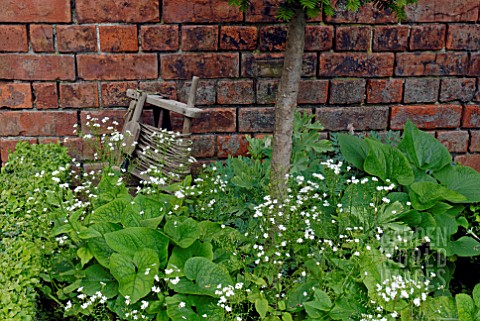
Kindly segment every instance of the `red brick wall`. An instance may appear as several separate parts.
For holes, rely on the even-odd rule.
[[[86,155],[79,137],[71,131],[74,124],[85,130],[86,114],[121,119],[128,103],[124,95],[127,88],[137,88],[159,91],[172,98],[185,101],[191,76],[201,76],[197,105],[206,111],[205,116],[193,125],[196,156],[201,159],[220,158],[245,152],[245,135],[271,133],[276,89],[281,68],[286,32],[285,25],[275,21],[275,0],[253,0],[253,7],[246,14],[230,6],[223,0],[0,0],[0,161],[6,162],[8,151],[20,140],[35,142],[63,141],[79,159]],[[456,155],[456,159],[480,169],[480,35],[479,0],[420,0],[407,10],[407,20],[399,25],[393,15],[367,7],[354,14],[340,9],[334,17],[319,17],[308,22],[299,107],[311,110],[329,131],[343,131],[351,123],[357,131],[399,129],[409,117],[419,126],[433,133]]]

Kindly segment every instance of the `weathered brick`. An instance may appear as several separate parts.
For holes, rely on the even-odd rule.
[[[370,79],[367,83],[367,103],[398,103],[402,101],[403,93],[403,79]]]
[[[430,76],[459,75],[466,75],[468,71],[468,53],[462,53],[451,52],[447,53],[420,53],[398,53],[396,57],[396,63],[395,75],[400,76]]]
[[[388,107],[375,106],[377,107],[328,107],[316,108],[316,120],[320,122],[324,126],[325,130],[339,131],[348,130],[352,125],[355,130],[382,130],[387,128],[388,124]]]
[[[478,78],[477,81],[477,87],[476,94],[474,98],[474,101],[480,101],[480,78]]]
[[[221,26],[220,33],[220,49],[225,50],[255,50],[257,46],[257,27],[253,26]]]
[[[134,52],[138,51],[138,44],[137,25],[123,25],[121,26],[99,26],[100,46],[100,50],[104,52]]]
[[[253,108],[243,108],[239,109],[238,121],[239,121],[238,128],[238,132],[245,132],[249,133],[256,132],[269,133],[273,131],[274,121],[275,116],[274,115],[275,107],[255,107]]]
[[[85,80],[125,80],[148,79],[154,79],[158,77],[158,60],[156,54],[113,54],[87,55],[79,54],[77,58],[78,77]]]
[[[198,84],[196,95],[196,100],[195,105],[211,105],[216,103],[216,81],[212,80],[200,80]],[[179,82],[177,92],[178,100],[182,102],[187,103],[190,90],[191,86],[191,81],[185,82]]]
[[[412,26],[410,37],[410,50],[439,50],[445,47],[445,43],[446,25],[438,24],[430,24],[426,25],[420,25]]]
[[[215,153],[215,135],[192,135],[191,138],[193,143],[192,150],[192,156],[196,158],[209,158],[214,157]]]
[[[409,78],[405,80],[404,103],[415,103],[436,102],[438,99],[439,90],[440,86],[440,80],[437,78]]]
[[[438,131],[436,137],[445,147],[447,147],[450,152],[467,152],[469,137],[468,131]]]
[[[66,23],[71,22],[71,13],[70,0],[50,0],[48,1],[44,0],[2,0],[0,3],[1,4],[0,17],[0,22],[27,23],[33,22],[62,23]]]
[[[365,99],[366,79],[335,79],[330,81],[330,91],[329,104],[354,104],[363,103]]]
[[[182,44],[181,49],[187,51],[214,51],[218,50],[218,38],[219,30],[218,26],[182,26]]]
[[[27,34],[26,26],[16,25],[0,25],[0,51],[5,52],[24,52],[28,51],[28,47]]]
[[[371,54],[363,53],[321,53],[319,60],[319,75],[329,77],[385,77],[393,75],[394,61],[394,53],[375,53]]]
[[[259,47],[260,51],[268,52],[273,51],[284,51],[286,46],[287,28],[285,25],[280,26],[266,26],[260,28],[260,43]]]
[[[138,86],[137,82],[131,81],[118,81],[114,82],[101,82],[101,98],[103,107],[124,106],[129,106],[130,99],[126,95],[127,89],[136,89]]]
[[[393,106],[391,112],[390,127],[394,130],[398,130],[402,129],[407,120],[410,119],[418,128],[425,129],[450,128],[455,128],[459,127],[462,114],[462,107],[458,105],[419,105],[417,106]]]
[[[55,52],[54,44],[53,25],[45,25],[43,24],[39,25],[31,24],[30,27],[30,40],[32,48],[35,52]]]
[[[282,53],[264,54],[256,54],[246,53],[242,55],[242,66],[241,77],[280,77],[282,72],[284,55]],[[314,53],[307,53],[303,55],[302,76],[305,77],[310,77],[315,75],[317,64],[317,55]]]
[[[217,84],[217,102],[220,104],[238,104],[242,105],[249,104],[253,104],[254,100],[253,80],[243,80],[229,81],[219,81]]]
[[[58,92],[56,83],[47,83],[43,82],[41,83],[33,83],[33,90],[35,105],[37,109],[54,109],[59,107],[58,102]]]
[[[132,1],[118,0],[99,0],[95,1],[85,0],[76,0],[76,9],[79,23],[119,22],[136,23],[141,23],[156,22],[160,21],[159,10],[159,0],[153,0]]]
[[[0,166],[5,165],[5,164],[8,160],[8,158],[9,154],[14,152],[16,148],[16,145],[20,142],[26,142],[30,144],[37,144],[38,142],[36,138],[13,138],[15,139],[7,138],[9,139],[4,138],[0,138]]]
[[[301,80],[299,84],[299,89],[297,102],[300,104],[322,104],[326,103],[328,95],[328,80]],[[277,79],[259,79],[257,82],[257,103],[262,104],[275,104],[279,80]]]
[[[276,17],[278,13],[278,5],[281,3],[280,0],[252,0],[249,8],[246,13],[246,22],[273,22],[277,21]]]
[[[22,54],[0,54],[0,78],[4,79],[23,80],[74,80],[75,78],[74,58],[70,55],[44,55]]]
[[[161,74],[163,79],[189,79],[194,76],[198,76],[204,78],[213,78],[238,77],[239,69],[239,53],[192,53],[190,54],[165,54],[161,56]]]
[[[88,26],[66,25],[58,25],[57,28],[57,34],[58,50],[61,52],[86,52],[97,51],[97,41],[96,30],[95,26]]]
[[[449,22],[472,21],[476,21],[478,17],[479,0],[458,0],[454,1],[446,0],[437,0],[433,1],[429,0],[420,0],[415,4],[413,4],[406,7],[406,20],[414,22]]]
[[[470,133],[470,142],[469,151],[472,152],[479,152],[480,150],[480,130],[471,130]]]
[[[73,126],[77,121],[77,112],[54,111],[41,111],[43,112],[31,111],[26,112],[14,111],[0,111],[0,136],[72,136]]]
[[[321,51],[330,50],[333,46],[333,26],[309,25],[307,25],[305,31],[305,51]]]
[[[166,98],[176,100],[177,98],[177,92],[176,83],[173,81],[149,81],[147,82],[141,82],[140,85],[140,90],[142,90],[150,92],[155,92]]]
[[[346,27],[342,26],[336,27],[335,36],[335,50],[340,51],[364,51],[370,49],[371,29],[369,26],[350,26]]]
[[[328,23],[369,24],[376,24],[393,23],[397,22],[397,17],[390,9],[384,10],[374,7],[372,3],[366,5],[361,7],[358,11],[354,12],[347,10],[346,6],[344,1],[338,1],[334,0],[336,1],[331,1],[334,6],[336,10],[335,14],[331,17],[325,15],[324,20]]]
[[[405,51],[408,47],[409,26],[378,26],[374,28],[373,49],[375,51]]]
[[[30,84],[26,83],[0,83],[0,107],[15,108],[32,108],[32,93]]]
[[[480,50],[480,25],[472,25],[462,24],[460,25],[449,25],[447,39],[446,44],[446,48],[452,50]]]
[[[480,154],[467,154],[463,155],[459,155],[455,156],[455,162],[462,164],[462,165],[471,167],[476,170],[480,172]]]
[[[217,147],[218,145],[217,156],[219,158],[227,158],[229,155],[234,157],[242,155],[247,155],[248,151],[248,142],[245,135],[218,135],[217,138]]]
[[[141,28],[142,50],[147,51],[176,51],[179,47],[179,29],[177,25],[144,25]]]
[[[83,151],[84,149],[83,139],[79,137],[68,137],[61,142],[61,145],[67,148],[69,156],[73,158],[77,161],[82,161],[86,159]]]
[[[60,83],[60,98],[61,106],[64,108],[72,107],[74,108],[99,107],[98,92],[98,87],[96,82],[83,82],[81,83]]]
[[[472,101],[474,98],[476,87],[476,78],[442,78],[441,82],[440,101],[445,102],[458,100],[464,102]]]
[[[476,105],[468,105],[466,106],[465,107],[462,122],[462,127],[467,128],[479,128],[480,126],[480,106]]]
[[[467,75],[470,76],[479,76],[480,74],[480,53],[472,53],[470,56],[470,60],[468,66],[468,70]]]
[[[192,124],[192,133],[211,133],[213,129],[216,132],[222,133],[229,132],[235,132],[236,128],[236,112],[235,108],[210,108],[205,110],[200,118],[193,119]]]
[[[236,7],[229,5],[229,3],[221,0],[171,0],[163,2],[163,20],[167,23],[202,22],[214,23],[215,22],[239,22],[243,20],[243,13]]]

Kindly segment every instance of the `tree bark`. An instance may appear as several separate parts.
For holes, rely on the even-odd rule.
[[[295,9],[295,16],[289,21],[283,68],[276,99],[275,112],[275,122],[273,134],[271,170],[271,180],[270,193],[273,198],[282,201],[287,193],[287,174],[289,173],[292,147],[292,138],[294,123],[294,115],[296,106],[303,59],[305,38],[305,16],[303,10],[299,9]]]

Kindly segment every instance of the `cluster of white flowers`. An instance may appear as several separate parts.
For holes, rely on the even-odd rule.
[[[394,275],[390,278],[388,278],[383,281],[382,284],[376,284],[377,293],[381,299],[385,302],[396,301],[400,299],[411,300],[415,306],[419,307],[423,301],[427,300],[428,289],[430,282],[429,278],[423,281],[413,279],[409,277],[403,277],[400,275]]]
[[[103,295],[100,291],[98,291],[93,295],[89,297],[85,294],[81,292],[83,292],[83,287],[81,287],[76,290],[80,293],[77,297],[84,302],[79,306],[83,309],[86,309],[97,304],[105,304],[107,300],[107,297]],[[70,309],[72,306],[72,304],[70,300],[65,307],[65,311],[66,310]]]
[[[235,286],[229,285],[222,287],[222,283],[217,286],[217,289],[214,294],[219,296],[219,300],[217,304],[217,305],[221,307],[227,312],[232,312],[232,308],[231,306],[227,304],[229,299],[235,296],[235,290],[241,290],[243,287],[243,283],[239,282],[241,283],[236,283]]]
[[[323,165],[334,172],[336,174],[334,175],[339,175],[341,173],[341,169],[343,165],[343,162],[339,161],[338,163],[335,163],[334,160],[330,159],[326,160],[328,161],[322,162],[321,161],[321,165]]]

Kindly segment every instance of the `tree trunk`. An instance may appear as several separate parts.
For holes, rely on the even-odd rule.
[[[273,134],[271,172],[271,179],[270,194],[274,199],[283,200],[287,193],[287,174],[289,173],[292,147],[292,138],[294,123],[294,115],[296,106],[303,59],[305,38],[305,16],[303,10],[296,8],[294,17],[289,21],[286,45],[286,49],[282,74],[276,99],[275,112],[275,122]]]

